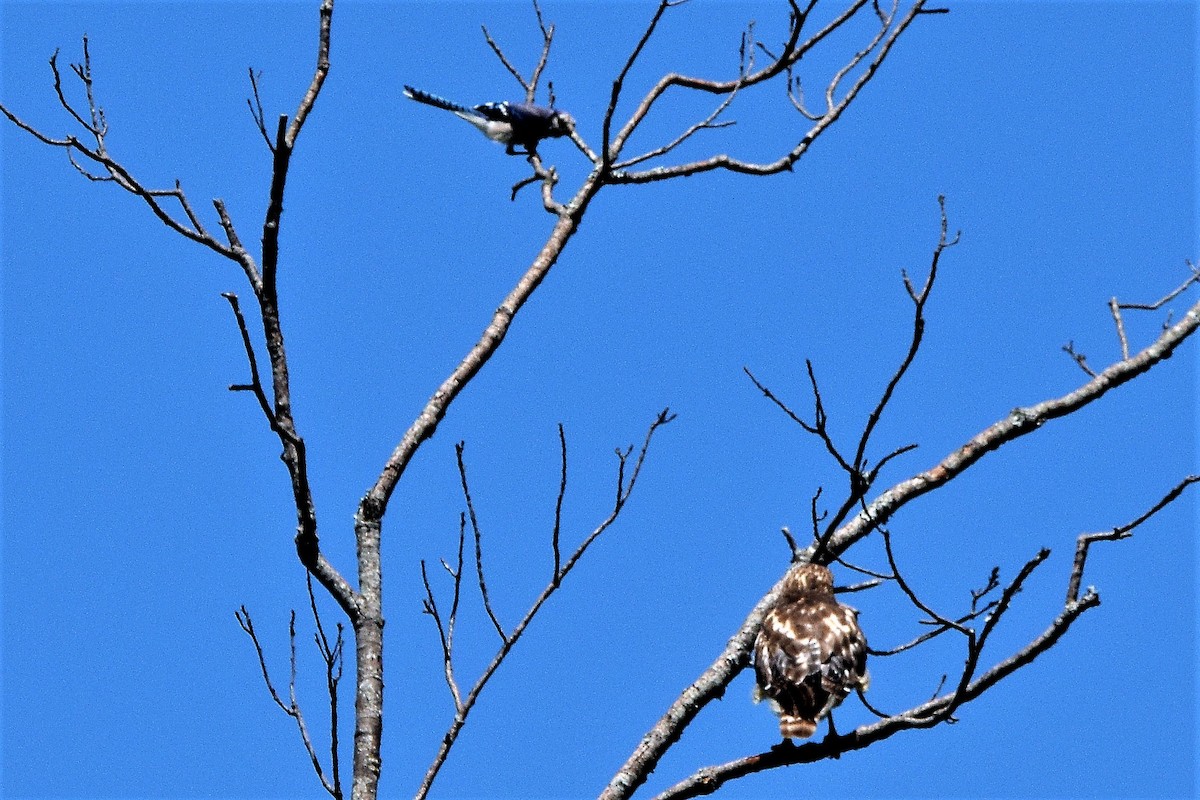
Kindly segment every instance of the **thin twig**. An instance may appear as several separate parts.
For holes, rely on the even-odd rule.
[[[561,564],[560,540],[562,516],[562,508],[567,486],[567,447],[564,426],[559,422],[558,429],[560,448],[560,484],[555,503],[554,522],[551,539],[553,558],[553,570],[551,583],[557,585],[562,579]]]
[[[1200,269],[1190,261],[1185,261],[1191,274],[1183,283],[1153,303],[1122,303],[1118,306],[1123,309],[1134,310],[1156,310],[1174,299],[1185,291],[1192,285],[1200,282]]]
[[[1096,373],[1087,365],[1086,355],[1075,350],[1074,341],[1070,341],[1061,349],[1070,356],[1081,369],[1090,377],[1096,377]]]
[[[247,98],[247,104],[250,109],[252,116],[261,135],[271,152],[275,153],[275,146],[266,129],[265,114],[262,104],[257,80],[261,77],[261,72],[256,74],[253,67],[249,67],[248,72],[252,90],[252,98]]]
[[[1081,534],[1078,538],[1076,551],[1067,591],[1067,602],[1075,602],[1078,598],[1084,569],[1090,546],[1095,541],[1113,541],[1127,538],[1132,535],[1132,531],[1148,520],[1179,497],[1191,485],[1200,481],[1200,475],[1189,475],[1169,491],[1155,505],[1131,522],[1103,532]]]
[[[341,622],[337,622],[334,642],[331,646],[317,606],[311,573],[306,573],[306,585],[310,602],[310,608],[316,628],[315,641],[319,652],[325,665],[326,679],[326,686],[330,704],[330,759],[332,779],[332,794],[336,800],[341,800],[343,795],[340,775],[339,720],[338,689],[343,673],[344,626]]]
[[[1129,359],[1129,346],[1119,305],[1116,298],[1114,297],[1109,300],[1109,307],[1113,318],[1121,349],[1122,359]]]
[[[227,388],[231,391],[247,391],[252,393],[258,402],[260,407],[272,430],[284,437],[289,434],[280,427],[262,385],[253,344],[250,337],[249,331],[236,294],[231,292],[224,292],[220,295],[228,301],[235,316],[236,321],[243,343],[251,375],[251,381],[247,384],[232,384]]]
[[[250,638],[255,649],[263,678],[272,699],[281,710],[294,720],[306,751],[319,780],[325,790],[336,800],[341,800],[342,796],[340,785],[333,783],[327,778],[309,734],[305,720],[296,695],[296,685],[297,667],[295,641],[295,611],[291,611],[289,625],[289,650],[290,656],[289,701],[285,703],[276,690],[269,676],[262,645],[255,630],[249,613],[244,605],[234,613],[240,627]]]
[[[781,529],[781,533],[789,547],[790,560],[794,561],[801,549],[787,526],[783,526]]]
[[[443,656],[443,665],[444,677],[453,699],[457,713],[462,711],[463,704],[454,674],[451,647],[446,628],[443,623],[428,576],[425,562],[423,558],[420,563],[422,580],[426,595],[422,607],[423,612],[433,619],[438,632]],[[458,577],[455,577],[457,594]]]
[[[530,89],[530,84],[509,60],[500,47],[495,41],[488,30],[487,25],[481,25],[482,32],[488,45],[506,69],[518,82],[527,93]]]
[[[547,584],[509,635],[505,637],[492,660],[463,699],[462,704],[442,739],[441,744],[416,794],[416,800],[424,800],[457,739],[478,697],[541,609],[560,587],[563,580],[575,567],[598,537],[616,521],[629,499],[639,476],[654,435],[658,430],[676,417],[665,408],[650,426],[631,470],[627,470],[629,451],[618,450],[619,459],[616,501],[608,516],[588,534],[564,562],[555,579]]]
[[[996,601],[991,601],[984,606],[973,610],[954,619],[952,624],[938,624],[930,630],[905,643],[886,649],[879,649],[869,648],[868,653],[874,657],[886,657],[894,655],[910,650],[951,630],[957,630],[961,626],[991,611],[996,606]]]
[[[460,481],[467,507],[470,521],[474,537],[476,570],[480,592],[486,612],[503,643],[508,638],[491,605],[485,579],[482,554],[482,536],[468,482],[465,463],[463,455],[465,446],[465,442],[458,442],[455,448]]]

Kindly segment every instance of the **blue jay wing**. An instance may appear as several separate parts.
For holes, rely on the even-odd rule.
[[[506,103],[508,118],[516,125],[545,125],[558,114],[556,110],[529,104],[520,104]]]
[[[513,104],[506,102],[490,102],[474,106],[474,109],[479,115],[489,120],[501,122],[508,122],[512,120],[512,114]]]

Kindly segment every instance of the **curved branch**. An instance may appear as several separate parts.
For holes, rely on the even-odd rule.
[[[545,278],[578,228],[584,211],[600,187],[598,172],[592,172],[571,202],[564,206],[546,242],[530,266],[495,311],[489,325],[459,364],[432,395],[421,412],[405,433],[385,464],[377,480],[361,501],[358,513],[359,522],[374,523],[382,519],[392,493],[412,458],[423,443],[432,436],[453,402],[499,348],[517,314]]]
[[[836,531],[827,544],[831,554],[838,555],[886,521],[905,504],[959,476],[989,452],[1039,429],[1045,422],[1073,413],[1140,375],[1167,358],[1200,327],[1200,303],[1195,304],[1179,323],[1164,331],[1155,342],[1131,358],[1114,363],[1090,381],[1069,394],[1014,411],[967,442],[930,469],[892,487],[864,506],[864,510]],[[707,703],[723,695],[727,686],[749,662],[749,653],[764,617],[776,602],[782,580],[757,602],[715,661],[674,701],[662,718],[649,731],[600,796],[601,800],[627,798],[646,780],[664,754]],[[908,713],[825,743],[808,744],[794,750],[801,756],[762,754],[729,767],[730,774],[745,774],[765,769],[764,760],[772,766],[818,760],[840,752],[862,748],[901,729],[918,726],[922,720],[944,708],[953,695],[946,695]],[[1059,619],[1039,640],[968,685],[961,694],[964,703],[1053,644],[1080,613],[1100,602],[1096,594],[1088,591],[1079,601],[1068,604]],[[817,545],[811,545],[800,555],[801,561],[811,557]],[[695,796],[697,792],[667,796]]]
[[[944,694],[904,712],[861,727],[847,734],[831,736],[799,746],[777,746],[768,751],[700,770],[656,796],[654,800],[679,800],[711,794],[729,781],[762,771],[795,764],[811,763],[865,748],[905,730],[929,727],[930,721],[942,717],[955,705],[960,706],[980,696],[994,685],[1052,648],[1083,613],[1101,604],[1099,596],[1090,591],[1077,601],[1069,603],[1045,631],[1023,648],[999,663],[959,691]]]
[[[866,52],[877,47],[877,53],[839,102],[829,108],[791,150],[773,161],[760,163],[744,161],[722,153],[689,163],[654,168],[642,171],[614,171],[607,180],[614,184],[646,183],[703,173],[719,169],[750,175],[768,175],[790,170],[816,139],[838,119],[872,78],[889,54],[897,40],[917,17],[931,12],[924,9],[925,0],[916,0],[905,16],[888,32],[893,17],[886,17],[884,27]],[[741,87],[760,83],[786,71],[811,48],[851,18],[866,4],[865,0],[859,0],[824,29],[798,48],[791,41],[777,60],[756,73],[731,81],[721,82],[687,77],[676,74],[666,76],[651,90],[620,133],[614,138],[612,147],[614,154],[619,153],[626,139],[646,115],[659,96],[673,85],[713,93],[727,93]],[[800,23],[793,21],[793,40],[798,36]],[[852,66],[863,58],[860,54],[855,56]],[[839,74],[832,87],[844,77]]]

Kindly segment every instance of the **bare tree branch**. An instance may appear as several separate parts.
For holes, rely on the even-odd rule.
[[[768,769],[838,757],[847,752],[864,748],[904,730],[929,727],[950,719],[954,710],[977,698],[1001,680],[1030,663],[1055,644],[1083,612],[1100,604],[1099,594],[1089,586],[1080,597],[1078,592],[1088,547],[1094,541],[1127,538],[1130,532],[1177,499],[1188,486],[1200,481],[1200,476],[1191,475],[1180,482],[1152,507],[1132,522],[1103,533],[1081,535],[1068,584],[1067,595],[1060,613],[1043,633],[981,675],[975,678],[976,665],[989,637],[1029,576],[1049,555],[1049,550],[1042,550],[1024,566],[998,599],[957,620],[943,619],[917,598],[895,571],[901,586],[912,602],[933,617],[941,619],[942,627],[905,645],[875,654],[886,655],[910,649],[949,628],[960,629],[969,636],[968,656],[959,682],[951,692],[934,696],[931,700],[902,713],[890,715],[880,712],[860,697],[871,712],[883,718],[878,722],[863,726],[846,735],[832,735],[821,741],[797,746],[789,744],[777,746],[768,751],[702,769],[656,796],[656,800],[678,800],[710,794],[729,781]],[[983,628],[977,637],[961,624],[988,612]],[[985,588],[972,592],[973,604],[997,586],[997,579],[994,571]],[[895,563],[889,546],[889,561],[895,570]]]
[[[553,24],[547,26],[544,20],[540,6],[537,0],[533,0],[533,7],[538,25],[543,39],[543,43],[538,61],[529,79],[524,78],[520,71],[516,68],[490,34],[486,25],[481,26],[487,44],[505,68],[521,86],[525,93],[525,101],[529,103],[535,102],[538,84],[541,76],[547,64],[555,28]],[[553,105],[553,97],[551,89],[551,105]]]
[[[1093,378],[1096,377],[1096,373],[1088,366],[1087,362],[1086,355],[1075,350],[1074,341],[1070,341],[1061,349],[1068,354],[1087,375]],[[1128,357],[1127,348],[1126,344],[1124,357]]]
[[[702,769],[656,796],[654,800],[682,800],[712,793],[729,781],[762,771],[790,765],[816,762],[868,747],[905,730],[928,727],[930,720],[943,715],[952,704],[960,706],[980,696],[994,685],[1053,647],[1084,612],[1099,605],[1099,595],[1088,593],[1078,601],[1067,605],[1044,632],[1019,651],[1000,662],[971,682],[962,690],[938,696],[919,706],[847,733],[800,745],[777,746],[767,751]]]
[[[938,241],[934,248],[928,273],[922,286],[918,290],[906,271],[901,272],[903,283],[914,307],[912,329],[909,345],[900,363],[888,381],[875,406],[869,414],[852,457],[844,455],[827,428],[828,416],[811,360],[805,362],[814,405],[812,423],[806,422],[757,379],[748,369],[743,369],[758,389],[804,430],[820,440],[829,454],[847,476],[849,485],[845,498],[826,524],[824,534],[816,533],[814,504],[814,545],[807,558],[824,563],[827,543],[853,510],[859,506],[887,464],[895,458],[916,448],[917,444],[908,444],[895,449],[883,457],[874,467],[868,468],[867,450],[871,437],[901,381],[914,361],[922,343],[925,326],[925,307],[937,277],[940,260],[945,250],[958,244],[960,232],[949,238],[944,196],[939,196],[940,225]]]
[[[1132,357],[1112,364],[1084,385],[1062,397],[1046,400],[1031,406],[1018,408],[942,459],[937,465],[901,482],[861,506],[860,513],[839,527],[825,542],[817,542],[800,554],[801,560],[811,559],[822,544],[834,558],[878,528],[909,502],[955,479],[987,454],[1008,443],[1039,430],[1046,422],[1077,411],[1165,360],[1200,327],[1200,303],[1195,304],[1179,323],[1163,331],[1156,341]],[[927,725],[930,719],[968,701],[1054,644],[1080,614],[1099,603],[1099,596],[1088,591],[1077,601],[1069,603],[1049,629],[1029,646],[975,679],[916,709],[852,733],[815,744],[755,756],[708,770],[660,796],[664,798],[689,797],[712,791],[728,779],[775,766],[813,761],[863,747],[903,729]],[[604,800],[630,797],[656,767],[660,758],[708,703],[723,695],[730,682],[748,664],[750,651],[765,614],[775,605],[782,580],[753,607],[742,624],[710,666],[681,693],[658,722],[646,734],[600,796]]]
[[[343,673],[344,627],[340,622],[336,624],[336,634],[332,646],[325,631],[313,588],[313,579],[311,573],[306,573],[306,586],[310,602],[310,608],[316,628],[314,639],[325,666],[326,687],[330,705],[330,760],[334,797],[340,799],[342,795],[342,787],[340,774],[339,723],[339,708],[338,689]]]
[[[1200,269],[1189,260],[1185,263],[1191,274],[1183,283],[1153,303],[1119,303],[1119,308],[1131,310],[1157,310],[1167,303],[1173,300],[1194,284],[1200,283]]]
[[[261,78],[261,73],[256,74],[253,67],[249,67],[248,72],[252,90],[252,99],[247,97],[247,103],[256,125],[270,152],[275,153],[275,145],[267,131],[264,111],[261,100],[257,79]]]
[[[489,597],[484,574],[482,555],[482,536],[469,488],[465,464],[463,456],[465,446],[465,442],[460,442],[455,446],[457,462],[461,485],[466,503],[474,537],[476,570],[481,597],[487,614],[502,642],[507,641],[507,636],[492,607]]]
[[[1147,511],[1134,520],[1105,532],[1085,533],[1079,536],[1070,579],[1067,590],[1067,603],[1078,599],[1084,568],[1091,543],[1098,541],[1114,541],[1127,538],[1132,535],[1132,531],[1177,499],[1190,485],[1200,481],[1200,475],[1189,475],[1169,491],[1166,495]]]
[[[560,582],[562,576],[560,542],[562,515],[562,508],[567,486],[567,449],[564,426],[559,422],[558,431],[560,446],[560,458],[561,470],[560,485],[556,498],[553,529],[551,538],[553,559],[553,569],[551,583],[556,584]]]
[[[262,646],[248,611],[244,605],[235,614],[238,624],[250,638],[255,649],[263,678],[272,699],[281,710],[295,721],[304,746],[319,780],[326,791],[337,800],[341,800],[343,795],[337,773],[337,755],[334,749],[334,778],[333,783],[327,778],[309,734],[306,722],[296,696],[296,676],[297,672],[295,638],[295,611],[291,612],[289,626],[290,675],[289,682],[289,701],[285,703],[276,690],[270,678]],[[330,651],[329,665],[336,660],[340,665],[340,634],[336,651]],[[336,680],[334,680],[332,713],[336,724]],[[333,674],[331,665],[327,674]],[[336,672],[340,679],[340,666]],[[336,736],[333,743],[336,748]]]
[[[631,496],[655,433],[676,417],[665,408],[649,427],[632,468],[628,469],[628,460],[633,450],[617,450],[618,464],[616,499],[609,515],[586,536],[533,602],[524,616],[506,637],[502,634],[502,642],[495,655],[457,708],[453,721],[443,737],[439,748],[416,794],[416,800],[424,800],[447,758],[480,694],[543,606],[561,586],[563,580],[570,573],[597,538],[615,522]]]
[[[453,636],[460,596],[463,548],[465,529],[465,517],[460,516],[459,556],[456,569],[452,570],[447,566],[454,583],[452,607],[447,622],[443,623],[428,576],[424,559],[420,562],[422,579],[426,595],[423,604],[423,612],[433,619],[438,632],[443,655],[443,667],[445,680],[454,702],[456,713],[460,713],[463,708],[460,690],[454,674],[453,657]]]
[[[827,87],[828,108],[795,146],[774,161],[761,163],[744,161],[722,153],[688,163],[656,167],[642,171],[612,170],[605,179],[611,183],[645,183],[722,169],[752,175],[765,175],[790,170],[816,139],[838,119],[872,78],[908,26],[923,13],[925,0],[917,0],[899,21],[895,21],[896,13],[885,15],[874,5],[881,26],[865,49],[856,54]],[[802,11],[794,0],[789,0],[792,10],[791,33],[779,56],[758,71],[748,72],[731,81],[715,81],[672,73],[665,76],[650,90],[618,133],[610,134],[612,117],[627,73],[667,8],[672,5],[664,0],[614,85],[603,127],[602,171],[609,173],[629,137],[645,118],[659,98],[672,86],[722,95],[769,80],[781,74],[790,77],[790,70],[806,53],[857,15],[866,5],[866,0],[858,0],[803,44],[799,44],[799,36],[812,2]],[[872,56],[859,76],[835,103],[833,98],[843,79],[873,52]]]
[[[111,182],[143,200],[159,220],[172,230],[189,239],[205,246],[224,257],[238,260],[230,249],[210,235],[192,212],[179,182],[172,189],[150,189],[137,180],[132,173],[108,154],[105,138],[109,129],[102,110],[95,101],[88,39],[83,37],[84,60],[82,64],[72,65],[72,69],[84,85],[88,104],[85,117],[66,97],[62,85],[62,77],[57,64],[57,50],[50,60],[55,92],[60,104],[73,120],[87,131],[95,146],[90,148],[70,133],[61,139],[49,136],[23,120],[1,103],[0,110],[11,122],[44,144],[65,150],[73,167],[90,180]],[[97,175],[83,168],[73,157],[79,154],[103,169],[106,175]],[[163,205],[163,200],[173,200],[184,213],[186,221],[179,219]]]

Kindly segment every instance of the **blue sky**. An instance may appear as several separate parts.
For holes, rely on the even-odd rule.
[[[631,504],[545,611],[484,695],[434,791],[445,798],[594,796],[676,695],[706,667],[788,562],[779,526],[806,531],[811,492],[844,488],[824,451],[753,390],[744,365],[798,409],[808,409],[804,358],[817,368],[835,437],[852,438],[904,351],[911,311],[899,270],[923,276],[937,235],[939,193],[963,242],[945,255],[923,350],[878,431],[876,456],[918,442],[880,478],[881,489],[927,467],[1014,407],[1069,392],[1085,377],[1059,348],[1071,339],[1099,367],[1119,355],[1107,300],[1152,301],[1180,282],[1196,253],[1195,5],[1188,3],[952,3],[953,13],[919,19],[860,98],[789,174],[763,179],[714,174],[661,185],[607,188],[502,347],[413,462],[385,517],[386,711],[383,793],[412,794],[451,715],[433,624],[420,613],[420,561],[453,556],[461,508],[453,445],[464,439],[498,615],[510,626],[541,588],[549,569],[560,421],[572,455],[563,540],[573,542],[607,513],[616,447],[634,443],[664,405],[680,416],[659,434]],[[249,606],[278,677],[285,676],[287,612],[306,605],[285,471],[251,397],[224,388],[247,378],[242,347],[221,291],[251,295],[232,265],[166,231],[136,199],[82,179],[61,156],[0,125],[3,195],[3,793],[6,797],[223,798],[323,797],[290,723],[269,701],[234,609]],[[395,443],[540,247],[552,221],[531,195],[507,198],[528,167],[454,118],[402,99],[404,82],[471,103],[520,94],[478,33],[482,22],[526,69],[536,59],[537,29],[524,3],[339,4],[329,81],[302,135],[288,183],[280,283],[298,426],[308,442],[323,543],[332,561],[352,573],[352,512]],[[723,796],[1022,797],[1191,797],[1195,788],[1195,501],[1186,497],[1123,542],[1095,548],[1086,579],[1103,598],[1052,651],[936,730],[908,733],[834,763],[774,771],[729,785]],[[202,214],[221,196],[248,242],[257,240],[271,161],[246,108],[248,65],[260,70],[267,117],[292,112],[312,73],[317,3],[7,3],[1,9],[0,99],[56,136],[70,130],[52,95],[47,56],[76,62],[86,32],[113,153],[149,184],[182,184]],[[991,455],[944,490],[915,502],[891,522],[900,557],[929,598],[953,614],[996,564],[1008,577],[1043,545],[1055,552],[1018,600],[989,657],[998,661],[1047,626],[1060,606],[1076,535],[1130,521],[1195,468],[1196,344],[1130,386]],[[559,101],[595,145],[610,83],[654,7],[647,3],[546,2],[557,32],[549,73]],[[784,21],[775,3],[695,2],[671,12],[628,84],[631,99],[669,69],[730,76],[740,28],[756,18],[761,39],[777,39]],[[752,677],[744,672],[660,765],[647,789],[662,789],[701,766],[760,751],[778,738],[768,709],[750,704]],[[802,128],[777,88],[740,99],[734,127],[697,137],[690,150],[767,157]],[[911,657],[875,661],[871,698],[892,711],[924,701],[962,655],[951,641]],[[855,595],[873,645],[898,644],[920,628],[894,592]],[[471,678],[490,658],[495,638],[476,600],[462,610],[459,674]],[[313,727],[320,728],[320,672],[300,615],[301,696]],[[682,102],[647,122],[640,143],[654,147],[689,121],[698,108]],[[586,166],[566,142],[543,146],[569,191]],[[1129,320],[1133,342],[1148,343],[1166,314]],[[853,700],[837,715],[842,730],[870,719]]]

